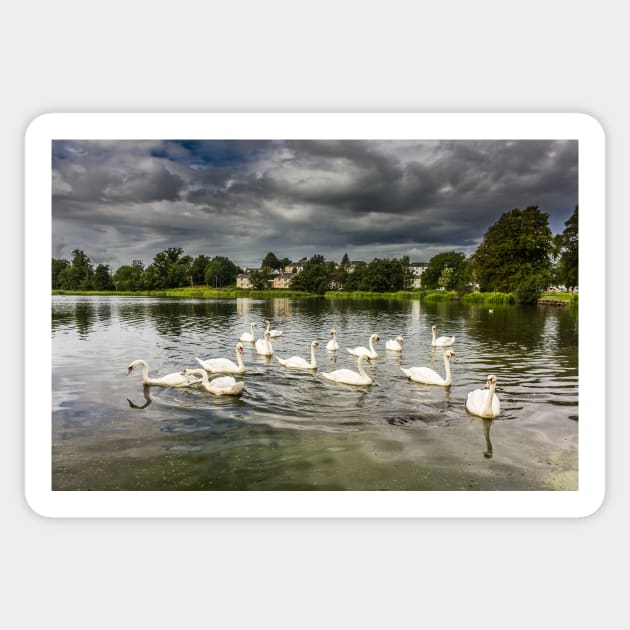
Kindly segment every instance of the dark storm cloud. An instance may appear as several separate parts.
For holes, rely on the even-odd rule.
[[[293,141],[55,141],[53,148],[53,241],[55,257],[71,257],[71,250],[81,248],[97,263],[104,262],[116,267],[138,257],[148,264],[156,253],[170,246],[180,246],[190,255],[226,255],[242,265],[257,265],[268,250],[295,259],[319,253],[338,261],[346,251],[352,259],[411,256],[412,260],[427,260],[439,251],[454,250],[470,254],[493,223],[508,209],[537,205],[550,215],[551,230],[558,233],[577,203],[578,149],[576,141],[455,141],[387,141],[303,140]]]

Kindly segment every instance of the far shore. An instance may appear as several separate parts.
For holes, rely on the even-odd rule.
[[[423,290],[414,290],[391,292],[362,292],[328,291],[322,296],[312,293],[287,289],[271,289],[267,290],[239,289],[233,287],[213,288],[202,286],[195,286],[170,289],[144,291],[80,291],[52,290],[52,295],[116,296],[129,297],[157,297],[199,299],[223,299],[248,298],[262,299],[285,298],[367,299],[384,299],[438,301],[460,301],[476,304],[492,304],[496,305],[517,303],[513,294],[494,292],[474,292],[460,296],[455,292]],[[578,294],[565,292],[549,292],[543,294],[537,303],[543,305],[578,305]]]

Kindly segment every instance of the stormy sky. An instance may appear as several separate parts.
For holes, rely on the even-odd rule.
[[[550,215],[551,232],[560,233],[578,202],[578,143],[571,140],[444,140],[288,141],[278,140],[224,141],[168,140],[55,141],[52,146],[52,256],[71,260],[73,249],[82,249],[94,264],[108,264],[114,269],[137,258],[150,265],[155,254],[169,247],[181,247],[187,255],[227,256],[242,267],[256,267],[268,251],[295,260],[317,254],[339,262],[346,252],[352,260],[410,257],[411,261],[426,262],[435,254],[452,250],[471,255],[487,230],[505,211],[535,205]]]

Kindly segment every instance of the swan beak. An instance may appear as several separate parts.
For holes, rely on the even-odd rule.
[[[186,375],[186,370],[182,370],[180,373],[180,375]]]
[[[373,364],[372,363],[372,360],[369,356],[367,359],[368,366],[369,365]]]
[[[133,369],[133,367],[129,366],[128,369],[128,375],[131,374],[131,373]]]
[[[451,356],[451,360],[453,360],[455,362],[459,362],[459,360],[455,354],[452,354]]]

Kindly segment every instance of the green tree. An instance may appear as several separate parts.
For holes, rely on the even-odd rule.
[[[144,265],[141,260],[134,259],[131,265],[124,265],[118,268],[114,273],[113,278],[114,286],[117,291],[131,291],[143,289],[143,277]]]
[[[209,263],[206,268],[205,277],[206,284],[213,287],[220,287],[234,285],[238,274],[242,273],[241,269],[227,257],[215,256]]]
[[[193,261],[191,268],[191,272],[192,280],[193,284],[201,284],[205,282],[206,270],[211,261],[210,257],[203,255],[198,255]]]
[[[358,263],[352,272],[348,272],[345,285],[344,284],[346,291],[355,291],[362,290],[361,287],[364,286],[364,278],[368,271],[368,266],[366,262]]]
[[[464,254],[453,251],[448,251],[434,256],[430,259],[427,266],[422,275],[422,287],[432,289],[443,288],[450,291],[453,290],[462,291],[466,282],[466,275],[467,261]]]
[[[281,268],[282,266],[279,260],[273,252],[268,252],[262,261],[261,268],[267,268],[272,270],[276,270]]]
[[[564,224],[566,229],[563,232],[556,240],[558,248],[559,259],[557,267],[557,278],[559,283],[564,285],[571,290],[578,286],[579,247],[578,238],[578,205],[574,211]]]
[[[471,258],[473,271],[482,291],[516,292],[520,287],[548,285],[551,278],[551,261],[550,256],[553,250],[553,239],[548,223],[549,215],[540,211],[537,206],[530,206],[524,210],[514,209],[503,214],[496,223],[488,229],[483,240]]]
[[[100,264],[95,268],[94,279],[94,289],[101,291],[107,291],[114,290],[114,285],[112,278],[110,266],[105,264]]]
[[[175,288],[191,284],[192,273],[191,272],[193,260],[190,256],[184,256],[182,248],[176,247],[170,247],[157,254],[154,258],[151,271],[147,276],[150,276],[152,287],[157,289],[170,288]],[[148,273],[148,268],[144,271]]]
[[[94,277],[94,273],[92,265],[88,256],[82,250],[77,249],[73,250],[73,258],[71,264],[59,273],[59,283],[61,289],[84,291],[93,289],[94,285],[93,281]]]
[[[326,264],[324,257],[320,255],[316,254],[304,264],[304,268],[302,272],[296,275],[291,282],[291,288],[297,290],[306,291],[322,295],[328,290],[332,279],[332,272],[331,265]]]
[[[342,258],[341,263],[341,267],[345,269],[347,269],[350,265],[350,260],[347,253],[344,253],[344,255]]]
[[[63,280],[65,270],[70,266],[70,262],[65,259],[58,259],[52,258],[52,288],[53,290],[61,288],[61,284]]]
[[[368,264],[359,284],[359,290],[378,292],[389,292],[401,290],[403,287],[403,270],[400,262],[396,260],[382,259],[377,258]]]
[[[250,281],[254,289],[259,290],[265,290],[271,288],[272,277],[269,268],[264,267],[260,270],[257,270],[250,273]]]

